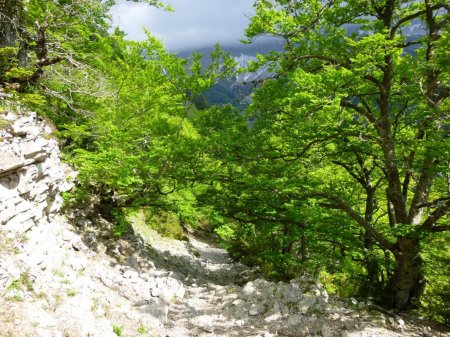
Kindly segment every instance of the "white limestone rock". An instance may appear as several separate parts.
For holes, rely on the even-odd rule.
[[[0,145],[0,173],[11,171],[24,166],[25,162],[25,159],[22,154],[19,144],[15,143],[13,144]]]
[[[155,300],[155,301],[148,304],[140,308],[142,309],[140,310],[150,315],[155,318],[162,323],[166,323],[169,309],[169,304],[168,304],[163,301],[159,300]]]
[[[47,150],[47,147],[49,143],[46,139],[42,138],[38,138],[34,140],[30,140],[22,143],[21,146],[22,153],[25,159],[28,159],[41,160],[44,158],[49,154]]]
[[[28,116],[20,118],[15,121],[12,126],[12,131],[13,135],[18,136],[24,136],[29,135],[27,136],[35,137],[39,135],[39,133],[43,131],[43,128],[39,124],[37,120],[37,116],[35,112],[31,112]]]
[[[17,188],[10,188],[9,184],[11,180],[7,177],[3,177],[5,178],[0,178],[0,206],[6,202],[9,199],[16,197],[18,197],[20,193]]]
[[[283,299],[284,303],[289,304],[295,304],[299,302],[302,298],[302,292],[298,284],[292,284],[290,285],[285,287],[283,293]]]
[[[57,141],[48,137],[51,132],[51,127],[47,125],[33,113],[23,117],[18,117],[11,113],[7,113],[8,119],[13,122],[10,128],[2,131],[2,138],[6,138],[7,142],[0,143],[0,225],[6,226],[5,229],[13,229],[17,232],[27,231],[34,225],[43,220],[47,220],[57,214],[62,205],[61,192],[70,190],[73,184],[65,178],[72,170],[60,161]]]
[[[334,335],[334,334],[329,326],[325,324],[321,328],[322,337],[333,337]]]

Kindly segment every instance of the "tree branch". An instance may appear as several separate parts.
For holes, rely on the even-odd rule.
[[[337,161],[332,161],[333,163],[342,167],[358,182],[363,186],[365,186],[365,181],[353,171],[352,167],[351,167],[345,163],[335,160]]]
[[[428,203],[425,203],[417,205],[418,208],[428,207],[432,207],[439,203],[443,201],[450,200],[450,196],[445,197],[439,198]]]
[[[366,75],[362,77],[364,78],[362,79],[365,79],[373,83],[379,88],[380,88],[381,84],[379,80],[378,79],[371,75]]]
[[[399,27],[403,24],[414,19],[426,14],[428,10],[437,10],[443,8],[449,9],[449,5],[444,3],[440,3],[442,4],[437,4],[428,8],[406,16],[398,21],[391,29],[391,36],[393,36],[396,32]]]
[[[379,243],[382,248],[392,251],[395,249],[395,245],[388,240],[373,227],[372,224],[367,221],[355,211],[353,209],[350,205],[340,198],[334,195],[322,192],[313,192],[305,197],[321,197],[333,202],[333,204],[324,205],[324,206],[344,211],[350,218],[354,220],[360,225]]]
[[[331,64],[341,66],[348,69],[351,67],[349,65],[331,57],[323,55],[317,54],[308,54],[306,55],[300,55],[295,58],[294,61],[306,60],[311,59],[315,59],[327,62]]]
[[[346,100],[341,100],[340,105],[345,108],[349,108],[355,111],[366,118],[378,131],[379,125],[378,127],[378,122],[373,114],[358,105]]]
[[[441,232],[450,231],[450,226],[434,226],[431,230],[431,232]]]
[[[439,219],[446,215],[450,215],[450,198],[449,200],[443,204],[430,214],[423,224],[420,228],[421,229],[426,231],[433,232],[437,229],[442,228],[446,228],[449,226],[434,226]]]

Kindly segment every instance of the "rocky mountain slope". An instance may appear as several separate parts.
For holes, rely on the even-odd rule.
[[[57,144],[50,136],[51,130],[33,114],[19,118],[11,114],[2,117],[6,126],[0,134],[0,336],[66,337],[163,336],[179,337],[188,336],[321,336],[325,337],[342,336],[354,337],[371,336],[450,336],[450,332],[444,328],[416,319],[384,314],[365,303],[331,297],[313,277],[306,275],[289,283],[275,283],[262,279],[257,271],[232,261],[224,250],[216,248],[191,236],[188,241],[177,241],[164,238],[142,225],[133,224],[134,232],[119,239],[113,237],[109,223],[88,210],[75,210],[66,217],[59,214],[60,200],[59,193],[71,187],[66,178],[71,170],[60,162]]]

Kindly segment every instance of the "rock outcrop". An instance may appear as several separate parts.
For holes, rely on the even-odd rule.
[[[57,141],[51,136],[52,128],[44,123],[35,113],[30,113],[26,116],[19,117],[12,113],[8,113],[0,116],[2,128],[0,126],[0,226],[20,232],[25,232],[41,221],[49,221],[59,210],[62,204],[61,192],[68,190],[71,186],[67,179],[70,168],[60,161],[59,151]]]

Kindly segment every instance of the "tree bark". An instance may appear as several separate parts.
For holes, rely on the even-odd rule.
[[[412,237],[406,236],[398,239],[397,245],[398,249],[394,254],[396,263],[394,273],[388,282],[386,294],[388,296],[386,299],[387,304],[396,309],[404,309],[414,307],[419,304],[419,300],[425,288],[425,281],[421,270],[422,264],[422,260],[420,256],[420,247],[419,240]]]
[[[17,38],[17,22],[16,17],[19,10],[18,5],[19,0],[0,0],[0,47],[7,47],[15,46]]]
[[[364,234],[364,246],[366,254],[365,253],[364,262],[367,273],[367,281],[364,286],[362,290],[371,294],[371,295],[375,295],[380,292],[380,287],[382,288],[380,281],[381,268],[377,260],[373,254],[374,244],[374,240],[370,233],[366,230]],[[373,223],[373,215],[375,211],[375,194],[376,188],[368,181],[364,187],[366,191],[365,219],[368,223]],[[367,293],[363,295],[367,295]]]

